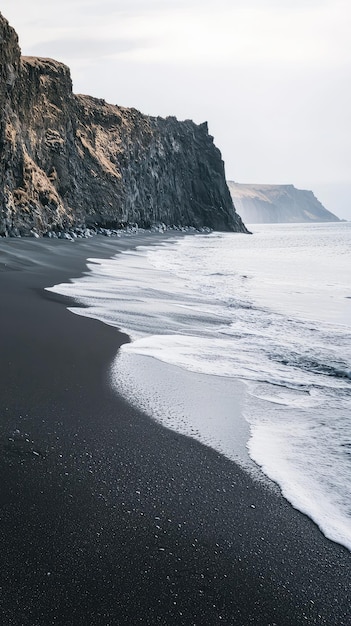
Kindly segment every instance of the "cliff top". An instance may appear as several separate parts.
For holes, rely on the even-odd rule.
[[[278,184],[256,183],[238,183],[234,181],[227,181],[229,185],[235,188],[237,195],[250,197],[257,194],[261,193],[286,190],[291,191],[294,189],[298,189],[292,184]],[[308,191],[307,189],[302,191]]]
[[[54,70],[65,69],[69,74],[70,72],[69,67],[63,63],[58,61],[51,58],[31,56],[21,56],[21,60],[22,62],[42,71],[49,70],[47,69]]]

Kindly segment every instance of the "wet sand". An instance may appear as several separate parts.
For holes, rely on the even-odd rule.
[[[109,368],[121,343],[129,339],[110,326],[68,312],[66,299],[43,289],[82,274],[87,257],[111,256],[120,249],[162,240],[162,235],[140,235],[134,238],[108,239],[101,237],[74,242],[54,240],[0,240],[0,551],[0,623],[7,626],[154,624],[200,625],[225,624],[274,626],[309,624],[344,626],[350,623],[351,588],[351,553],[328,540],[308,518],[293,509],[278,492],[258,483],[232,461],[196,441],[164,428],[128,404],[109,384]]]

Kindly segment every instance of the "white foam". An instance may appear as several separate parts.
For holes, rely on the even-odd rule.
[[[129,344],[125,344],[117,355],[111,371],[111,384],[132,404],[166,427],[193,438],[223,454],[251,471],[257,476],[257,469],[249,457],[246,445],[249,435],[249,427],[242,413],[245,391],[245,386],[238,380],[222,377],[192,373],[185,369],[168,364],[160,364],[158,359],[128,351]]]
[[[255,236],[224,234],[186,238],[148,249],[144,247],[109,260],[90,260],[88,275],[68,284],[56,286],[51,290],[73,297],[88,308],[71,307],[72,312],[102,320],[128,333],[134,341],[123,347],[113,369],[113,379],[129,400],[167,426],[194,437],[235,460],[248,458],[244,443],[238,452],[235,432],[244,432],[249,439],[248,429],[241,431],[243,420],[233,398],[229,399],[230,389],[236,390],[234,378],[249,381],[244,410],[251,429],[249,454],[280,487],[292,504],[313,518],[327,536],[350,548],[350,426],[351,300],[347,298],[351,243],[351,230],[347,224],[261,227]]]
[[[294,412],[292,420],[278,408],[268,402],[255,405],[255,398],[251,397],[247,399],[249,405],[244,412],[251,422],[251,437],[248,444],[250,456],[262,469],[266,475],[279,484],[283,494],[293,506],[313,519],[327,537],[351,550],[351,493],[350,489],[351,463],[345,463],[345,459],[340,454],[340,434],[339,430],[343,423],[342,417],[339,424],[335,424],[335,415],[326,414],[326,423],[321,427],[320,417],[314,421],[311,414]]]

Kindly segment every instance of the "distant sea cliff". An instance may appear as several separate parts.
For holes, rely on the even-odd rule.
[[[325,208],[314,195],[312,191],[296,189],[293,185],[245,184],[228,181],[230,192],[237,211],[245,223],[287,223],[310,222],[336,222],[340,219]]]
[[[145,228],[159,222],[169,225],[202,227],[206,226],[216,230],[246,232],[246,228],[235,210],[225,178],[223,161],[208,132],[206,123],[198,125],[189,120],[180,123],[175,117],[162,118],[143,115],[136,110],[112,105],[89,96],[73,94],[69,68],[55,60],[21,56],[17,35],[0,13],[0,236],[41,235],[52,231],[92,225],[117,228],[132,223]]]

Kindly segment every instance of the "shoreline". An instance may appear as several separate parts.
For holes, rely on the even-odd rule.
[[[245,470],[262,482],[274,488],[271,480],[262,472],[249,455],[246,445],[250,436],[249,424],[243,416],[243,407],[246,395],[246,385],[242,380],[192,371],[160,360],[152,356],[130,353],[127,345],[127,350],[119,350],[111,368],[110,377],[113,388],[135,407],[163,426],[198,441],[238,464]]]
[[[0,614],[3,624],[78,624],[259,624],[321,624],[340,626],[348,624],[351,595],[351,553],[325,538],[310,519],[294,509],[283,497],[254,482],[238,465],[197,441],[164,428],[127,403],[109,384],[109,369],[120,345],[127,340],[126,336],[96,320],[74,315],[67,310],[68,299],[43,289],[83,274],[87,257],[111,256],[120,250],[164,241],[168,234],[141,235],[116,239],[96,238],[73,242],[57,240],[0,240],[1,338],[0,376],[2,383],[0,414],[1,455],[0,530],[2,556]]]

